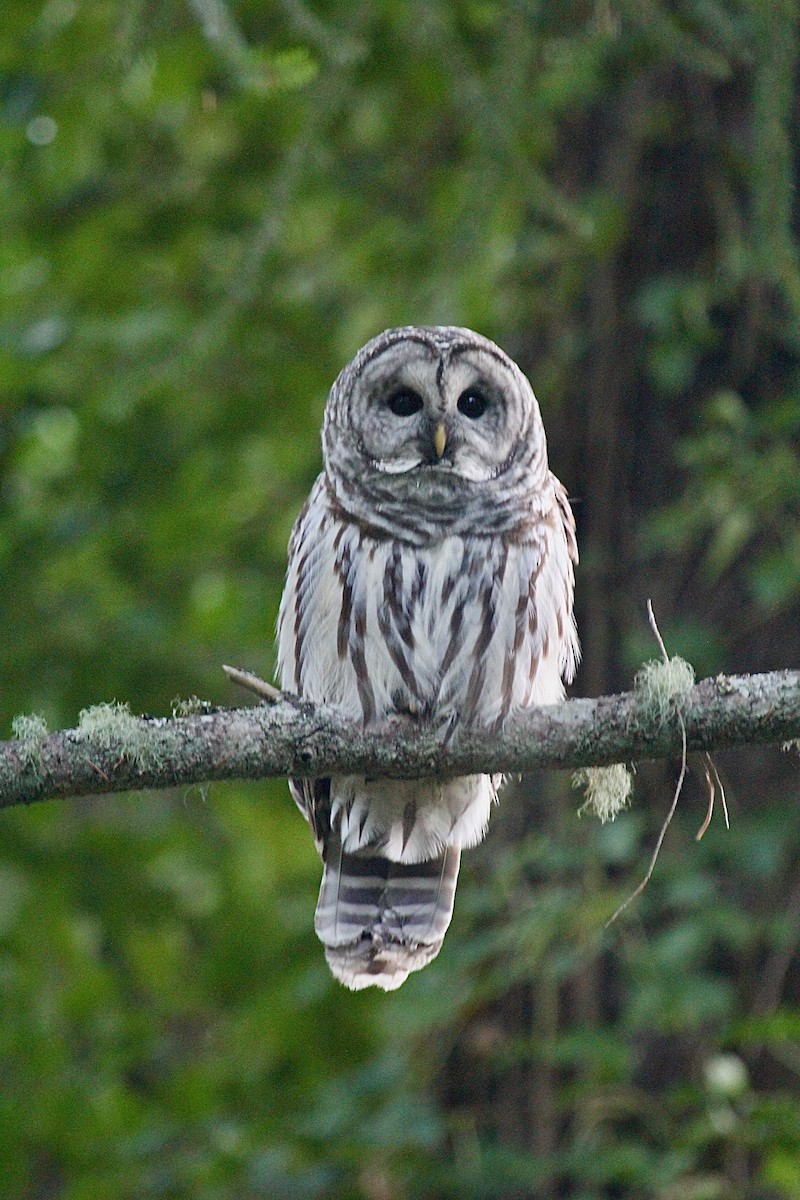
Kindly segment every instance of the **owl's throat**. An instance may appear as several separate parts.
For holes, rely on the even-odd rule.
[[[369,535],[379,538],[398,538],[416,546],[428,545],[452,536],[494,536],[515,531],[527,523],[528,513],[522,515],[514,491],[486,482],[474,482],[459,475],[451,468],[438,464],[392,476],[367,471],[357,480],[339,480],[336,486],[326,478],[329,500],[339,516],[352,522]]]

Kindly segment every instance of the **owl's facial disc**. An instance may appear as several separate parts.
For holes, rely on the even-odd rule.
[[[365,365],[356,386],[352,416],[361,456],[367,460],[368,468],[383,475],[400,476],[416,472],[482,483],[495,480],[513,456],[520,441],[526,437],[535,403],[526,382],[501,352],[493,352],[473,343],[453,346],[445,353],[429,342],[409,338],[391,345]]]

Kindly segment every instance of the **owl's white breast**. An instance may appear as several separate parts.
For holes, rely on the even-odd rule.
[[[418,713],[438,724],[462,721],[485,726],[499,724],[517,707],[555,702],[563,696],[562,674],[569,673],[576,650],[571,608],[572,570],[566,534],[554,496],[552,517],[523,539],[447,536],[429,546],[418,547],[371,536],[332,512],[320,479],[296,528],[279,620],[279,671],[281,686],[311,699],[336,705],[351,718],[372,721],[397,712]]]

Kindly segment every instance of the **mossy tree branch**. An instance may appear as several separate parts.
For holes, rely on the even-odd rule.
[[[412,778],[486,772],[519,773],[536,767],[573,768],[671,756],[680,752],[682,719],[689,751],[782,742],[800,737],[800,670],[765,674],[709,678],[683,692],[671,704],[656,703],[641,689],[597,699],[579,699],[523,712],[501,733],[462,729],[445,745],[441,733],[398,720],[364,729],[344,719],[334,710],[285,697],[258,707],[206,710],[167,718],[133,717],[123,705],[102,705],[83,713],[79,728],[50,734],[35,717],[16,721],[17,738],[0,744],[0,808],[60,797],[182,786],[218,780],[253,780],[290,775],[312,777],[336,772]]]

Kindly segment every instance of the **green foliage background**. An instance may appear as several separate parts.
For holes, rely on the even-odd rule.
[[[16,712],[40,712],[57,728],[98,700],[127,699],[135,711],[168,712],[176,696],[236,702],[219,666],[231,661],[268,675],[288,529],[319,467],[318,431],[327,387],[365,338],[394,323],[463,323],[497,338],[530,374],[546,416],[553,466],[574,495],[583,557],[577,597],[586,659],[576,689],[588,695],[625,685],[651,646],[643,604],[652,595],[667,644],[706,672],[792,666],[800,650],[800,280],[796,234],[798,10],[792,0],[530,0],[235,0],[5,0],[0,35],[0,603],[4,737]],[[0,818],[0,1179],[7,1198],[302,1198],[531,1197],[779,1200],[800,1195],[800,1012],[797,760],[757,751],[719,757],[733,819],[693,841],[707,802],[702,777],[691,782],[647,893],[608,931],[603,921],[639,879],[675,782],[672,767],[640,769],[634,810],[603,829],[577,818],[567,781],[549,775],[507,792],[486,844],[467,857],[454,923],[439,960],[393,996],[347,995],[330,980],[311,928],[319,868],[308,832],[281,784],[46,805]]]

